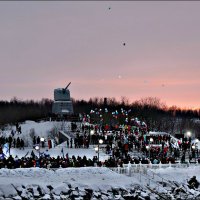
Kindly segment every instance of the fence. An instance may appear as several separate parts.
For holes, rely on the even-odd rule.
[[[196,163],[192,163],[186,162],[188,163],[183,163],[177,162],[179,163],[173,163],[173,164],[170,162],[166,164],[162,164],[161,162],[158,164],[151,164],[153,163],[146,164],[142,164],[141,162],[138,164],[130,164],[132,163],[127,164],[123,164],[123,167],[126,168],[144,168],[144,167],[148,169],[148,168],[151,169],[167,168],[169,167],[178,168],[185,168],[190,166],[191,165],[198,165],[197,161]]]
[[[150,169],[157,168],[177,167],[179,168],[182,167],[188,167],[188,165],[186,164],[177,163],[177,164],[152,164],[134,164],[128,163],[130,164],[124,164],[123,167],[118,166],[117,168],[111,168],[111,170],[117,172],[117,173],[126,175],[131,177],[132,176],[137,177],[141,184],[142,186],[147,188],[152,192],[158,195],[159,195],[160,199],[168,200],[170,197],[168,196],[168,192],[166,188],[164,186],[168,184],[168,185],[172,185],[176,188],[176,184],[172,181],[166,179],[157,174],[153,171]],[[160,189],[165,193],[159,193]],[[188,188],[185,188],[186,192],[188,192],[187,189]]]
[[[157,169],[170,167],[177,168],[186,168],[190,166],[191,165],[190,163],[186,163],[184,164],[180,163],[170,164],[172,163],[164,164],[161,163],[157,164],[142,164],[141,162],[138,164],[131,164],[129,161],[129,164],[123,164],[123,167],[117,166],[119,167],[113,168],[109,168],[113,171],[117,172],[117,173],[126,175],[131,177],[132,176],[138,174],[139,178],[138,176],[140,182],[146,183],[146,187],[147,185],[149,186],[152,184],[154,184],[154,186],[158,187],[162,186],[167,183],[174,184],[175,186],[175,183],[171,182],[171,181],[164,178],[157,174],[153,171],[150,169]],[[192,164],[193,165],[198,165],[198,163],[194,163],[196,164]]]

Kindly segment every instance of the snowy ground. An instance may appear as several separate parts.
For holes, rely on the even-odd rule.
[[[130,177],[115,173],[107,168],[91,167],[85,167],[83,168],[68,168],[60,169],[53,171],[54,170],[38,169],[40,168],[15,169],[11,170],[7,169],[0,169],[0,175],[1,183],[8,184],[12,183],[14,184],[18,183],[26,185],[33,184],[39,184],[42,186],[51,185],[54,187],[60,184],[65,183],[70,183],[73,187],[77,187],[81,188],[84,187],[88,187],[96,190],[100,189],[102,190],[107,189],[111,187],[130,187],[134,183],[140,183],[135,177]]]
[[[101,188],[102,189],[110,187],[131,187],[132,184],[140,184],[144,185],[143,181],[144,179],[139,180],[138,177],[131,176],[131,177],[116,173],[107,168],[103,167],[85,167],[81,168],[62,168],[55,170],[49,170],[37,168],[30,168],[6,169],[0,169],[0,177],[1,183],[7,184],[11,183],[32,184],[36,184],[45,185],[49,184],[55,186],[61,183],[65,182],[69,182],[75,186],[79,187],[86,186],[95,189]],[[200,177],[199,170],[200,172],[200,166],[192,166],[187,168],[169,168],[152,170],[158,175],[168,180],[186,183],[192,176],[196,176],[199,181]]]
[[[8,197],[12,197],[12,199],[40,199],[53,199],[61,199],[61,195],[65,193],[66,188],[70,185],[74,188],[78,188],[83,190],[87,193],[84,189],[89,188],[95,191],[101,191],[101,197],[104,195],[104,198],[100,198],[101,199],[117,199],[117,197],[109,196],[108,191],[114,188],[123,188],[129,191],[128,194],[137,184],[142,188],[139,193],[135,191],[134,195],[139,195],[143,197],[147,196],[151,199],[160,199],[159,195],[154,193],[157,191],[168,193],[175,199],[180,195],[180,199],[200,199],[200,187],[196,190],[190,189],[187,186],[187,191],[183,192],[173,193],[174,189],[174,185],[170,182],[176,182],[179,184],[187,184],[187,182],[191,177],[196,176],[198,181],[200,182],[200,166],[191,166],[186,168],[175,168],[171,167],[163,169],[148,169],[146,174],[134,173],[128,176],[114,172],[107,168],[101,167],[67,168],[63,169],[51,170],[35,168],[20,169],[0,169],[0,199],[5,199]],[[83,157],[85,154],[88,158],[92,158],[97,155],[92,144],[88,149],[80,148],[82,149],[67,148],[65,143],[48,150],[47,147],[40,149],[40,153],[45,152],[55,157],[62,156],[61,150],[63,147],[64,155],[68,153],[70,157],[73,155]],[[29,121],[22,125],[22,136],[30,140],[29,134],[31,128],[35,128],[35,134],[38,135],[47,136],[52,127],[57,126],[54,122],[49,122],[37,123]],[[32,150],[39,155],[39,153],[31,147],[28,147],[22,150],[12,148],[10,153],[14,156],[23,157],[28,152],[29,157]],[[165,182],[168,182],[168,190],[161,185],[158,188],[156,185],[160,184],[162,177]],[[100,160],[104,160],[109,157],[104,152],[100,150]],[[68,199],[74,199],[70,196],[73,192],[66,192]],[[147,187],[157,188],[154,192],[147,189]],[[41,192],[39,189],[35,190],[36,185],[46,192]],[[48,186],[53,187],[53,192],[49,191]],[[153,173],[157,174],[152,178]],[[5,133],[10,134],[10,130]],[[170,199],[168,195],[165,199]],[[80,197],[82,194],[76,194]],[[98,198],[94,197],[94,193],[92,199]],[[126,199],[124,195],[122,199]],[[133,199],[131,195],[129,199]],[[185,193],[189,196],[184,196]],[[40,191],[39,195],[37,191]]]

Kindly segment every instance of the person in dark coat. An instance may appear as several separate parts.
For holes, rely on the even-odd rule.
[[[190,190],[191,189],[198,188],[200,183],[197,181],[196,176],[193,176],[188,182]]]
[[[16,146],[16,139],[14,137],[13,144],[14,149]]]
[[[24,151],[24,140],[22,138],[20,141],[20,146]]]
[[[17,141],[17,148],[20,148],[20,138],[18,136]]]
[[[70,148],[72,148],[73,139],[71,137],[70,142]]]
[[[37,144],[40,144],[40,137],[38,135],[37,140]]]
[[[185,154],[183,154],[181,158],[181,163],[184,163],[185,161]]]
[[[33,146],[37,145],[36,144],[36,136],[34,136],[33,139]]]

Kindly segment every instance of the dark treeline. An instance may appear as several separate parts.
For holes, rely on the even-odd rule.
[[[48,99],[43,99],[40,101],[26,100],[28,101],[22,101],[16,98],[14,98],[9,101],[0,101],[0,124],[3,125],[9,123],[24,122],[22,121],[29,120],[36,120],[50,116],[51,112],[52,105],[52,101]]]
[[[96,108],[104,110],[106,108],[110,111],[120,110],[122,108],[130,111],[129,116],[137,117],[148,125],[150,130],[160,131],[164,131],[172,133],[183,133],[188,130],[192,131],[196,135],[200,135],[200,124],[198,120],[200,119],[200,110],[182,109],[175,106],[171,107],[168,107],[160,101],[160,99],[152,97],[147,97],[131,103],[129,101],[126,97],[122,97],[120,101],[118,101],[114,98],[101,98],[95,97],[88,100],[78,100],[72,99],[75,114],[84,113],[89,114],[91,110]],[[52,107],[53,101],[48,99],[43,99],[40,101],[26,100],[28,101],[22,101],[16,98],[14,98],[9,101],[0,101],[0,124],[3,125],[8,123],[12,123],[21,122],[27,120],[37,120],[48,117],[52,116]]]

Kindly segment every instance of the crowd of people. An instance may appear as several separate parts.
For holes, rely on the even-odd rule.
[[[9,137],[0,136],[0,154],[2,154],[2,146],[8,143],[9,157],[7,158],[0,159],[0,168],[5,167],[9,168],[26,167],[42,167],[47,168],[70,167],[75,167],[92,166],[96,165],[100,166],[113,167],[122,166],[128,162],[133,163],[149,164],[150,162],[154,164],[163,163],[175,163],[178,158],[181,162],[185,162],[185,156],[191,146],[191,141],[184,140],[176,145],[174,145],[169,134],[154,134],[156,135],[149,134],[147,126],[144,122],[140,123],[138,119],[134,119],[123,125],[94,125],[87,123],[82,123],[82,127],[78,129],[77,126],[72,125],[72,132],[74,137],[66,140],[66,148],[89,148],[90,145],[98,145],[101,139],[103,142],[103,151],[110,156],[109,158],[103,162],[99,162],[96,156],[92,159],[90,159],[85,156],[82,158],[73,156],[69,158],[68,154],[65,156],[54,158],[47,155],[42,155],[38,158],[32,150],[30,157],[26,157],[18,158],[17,155],[14,159],[10,153],[10,147],[24,149],[24,140],[18,136],[14,138],[15,134],[12,130]],[[42,147],[45,147],[44,141],[41,142],[40,136],[33,135],[33,148],[37,145],[42,143]],[[194,150],[191,150],[190,160],[196,157]],[[21,132],[21,128],[17,123],[16,129],[20,135]],[[132,152],[137,152],[139,156],[133,156]]]
[[[19,137],[15,138],[11,135],[8,137],[0,136],[0,154],[4,153],[3,152],[3,147],[6,146],[7,150],[9,153],[10,155],[10,150],[12,147],[15,148],[24,149],[24,141],[23,139]]]
[[[138,163],[144,164],[148,164],[150,163],[149,159],[148,159],[144,157],[143,158],[137,157],[134,158],[128,155],[127,157],[121,158],[115,158],[111,156],[106,160],[103,162],[98,160],[97,156],[94,156],[93,159],[87,158],[86,156],[80,157],[81,156],[74,157],[76,156],[69,157],[67,153],[64,157],[58,156],[56,157],[58,158],[50,157],[47,153],[46,155],[42,155],[39,157],[36,156],[32,150],[30,157],[26,157],[18,158],[18,156],[14,157],[11,155],[7,158],[0,159],[0,168],[9,168],[7,169],[24,168],[37,167],[49,169],[51,168],[54,169],[60,168],[75,167],[87,167],[91,166],[118,167],[118,166],[123,167],[123,164],[128,164],[129,162],[132,164],[140,164]],[[174,163],[174,159],[170,159],[166,160],[165,159],[158,161],[164,164],[169,162]],[[151,161],[154,162],[156,161]]]

